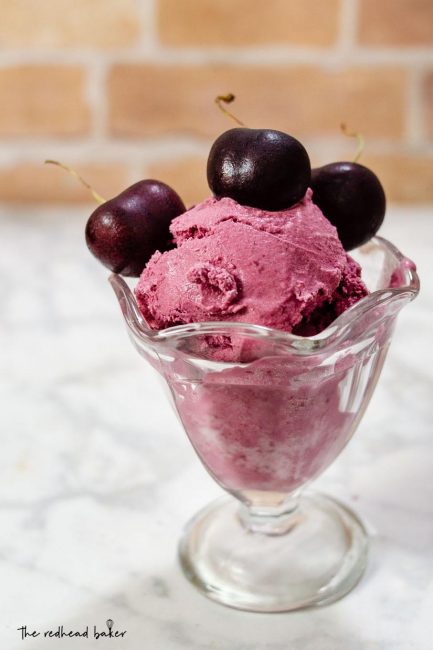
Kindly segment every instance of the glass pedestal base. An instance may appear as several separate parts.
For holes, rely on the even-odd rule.
[[[335,500],[319,494],[306,494],[301,497],[298,508],[290,515],[290,525],[284,527],[284,533],[258,532],[249,528],[240,514],[242,506],[233,498],[224,498],[212,503],[196,515],[188,525],[180,544],[179,550],[181,565],[188,579],[201,591],[210,598],[233,608],[261,612],[280,612],[327,604],[339,599],[353,588],[361,577],[366,565],[368,546],[367,534],[363,525],[353,512]]]

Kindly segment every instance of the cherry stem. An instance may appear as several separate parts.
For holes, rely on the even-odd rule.
[[[363,135],[358,132],[353,132],[348,130],[346,123],[341,123],[340,127],[343,134],[349,137],[353,137],[357,139],[358,148],[357,149],[356,154],[352,162],[356,163],[359,159],[363,152],[365,145],[365,140]]]
[[[54,160],[44,160],[45,164],[50,164],[55,165],[61,168],[78,179],[79,182],[90,191],[94,199],[101,205],[107,201],[101,195],[97,193],[91,185],[86,181],[72,168],[64,164]]]
[[[241,121],[226,108],[223,104],[227,104],[232,103],[235,99],[235,94],[229,93],[225,95],[220,95],[215,98],[215,102],[220,110],[226,115],[233,120],[240,126],[245,126],[245,124]]]

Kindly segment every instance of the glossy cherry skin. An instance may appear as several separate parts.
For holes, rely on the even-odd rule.
[[[365,243],[373,237],[381,226],[385,215],[386,201],[384,190],[378,178],[371,170],[364,166],[353,162],[335,162],[312,170],[311,185],[313,192],[312,200],[321,210],[328,219],[337,229],[339,237],[345,249],[350,250]]]
[[[166,184],[156,180],[149,179],[137,182],[115,197],[97,207],[88,219],[85,232],[86,242],[93,255],[111,271],[127,276],[138,277],[149,259],[157,249],[162,252],[171,248],[171,238],[169,226],[173,218],[183,213],[186,208],[177,193]]]
[[[214,143],[210,152],[207,165],[207,175],[209,186],[216,197],[229,197],[241,204],[271,211],[276,211],[291,207],[304,196],[310,182],[311,168],[308,155],[302,144],[291,136],[280,131],[265,129],[234,128],[221,134]]]

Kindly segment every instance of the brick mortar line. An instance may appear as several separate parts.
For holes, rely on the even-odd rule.
[[[148,164],[147,162],[131,161],[127,170],[128,186],[139,180],[145,177],[149,177],[146,167]]]
[[[422,108],[423,104],[422,87],[423,75],[419,69],[410,70],[407,90],[406,105],[406,124],[405,126],[406,134],[410,144],[421,146],[427,140],[428,136],[424,133],[426,124]]]
[[[209,142],[185,141],[167,141],[128,143],[112,142],[103,142],[96,148],[93,142],[85,141],[69,144],[46,141],[39,143],[32,143],[26,147],[20,142],[8,147],[2,146],[0,153],[0,168],[5,169],[16,164],[25,163],[42,164],[45,158],[61,158],[64,163],[73,165],[77,164],[88,165],[106,163],[123,163],[135,174],[144,166],[156,162],[180,161],[190,157],[206,157],[209,151],[211,138]],[[382,141],[368,138],[364,157],[380,155],[401,155],[427,157],[433,157],[433,143],[424,142],[419,146],[409,146],[403,142]],[[328,149],[334,157],[350,159],[353,152],[350,146],[341,141],[341,138],[315,138],[303,139],[304,145],[314,151],[314,156],[322,158]]]
[[[97,143],[105,140],[107,134],[108,112],[106,86],[106,79],[108,72],[108,68],[104,61],[93,61],[89,66],[88,65],[85,86],[85,93],[91,112],[91,125],[92,141]]]
[[[157,13],[155,0],[137,0],[141,19],[141,27],[140,50],[150,53],[158,47],[158,40],[156,14]]]
[[[210,144],[206,142],[200,142],[180,139],[126,142],[112,141],[108,140],[98,141],[89,139],[81,140],[71,143],[61,143],[57,140],[48,139],[37,142],[29,142],[24,139],[1,145],[0,152],[0,166],[4,167],[21,162],[42,162],[47,158],[61,158],[63,162],[73,164],[78,163],[82,164],[108,162],[119,162],[136,164],[140,161],[152,161],[152,159],[169,160],[173,158],[173,152],[180,159],[184,157],[206,155],[209,150]]]
[[[343,51],[337,47],[320,49],[314,48],[272,48],[249,50],[224,49],[220,50],[182,49],[157,49],[151,52],[138,50],[88,51],[42,51],[19,50],[0,53],[0,69],[22,66],[59,65],[70,66],[79,65],[86,67],[99,61],[110,67],[117,64],[206,67],[208,65],[252,66],[259,67],[281,66],[294,67],[301,65],[314,65],[320,68],[325,68],[334,65],[344,66],[379,65],[418,65],[429,69],[433,68],[433,47],[411,48],[406,51],[395,48],[369,48],[355,47],[348,51]]]
[[[174,147],[178,148],[187,154],[205,150],[225,127],[223,125],[220,130],[216,130],[214,135],[206,137],[197,136],[185,137],[179,134],[174,134],[166,137],[162,135],[151,137],[120,138],[104,139],[101,143],[101,153],[105,153],[105,149],[116,149],[121,152],[130,153],[151,150],[166,152],[168,156]],[[52,146],[61,151],[81,152],[84,148],[88,150],[95,149],[96,142],[90,138],[80,138],[62,141],[54,136],[50,137],[29,140],[25,135],[9,140],[0,138],[0,156],[3,149],[39,153],[41,145]],[[300,136],[305,145],[314,146],[340,146],[344,148],[356,148],[348,139],[339,134],[338,121],[336,121],[335,135],[307,135]],[[408,143],[398,138],[383,138],[370,135],[367,139],[367,146],[373,144],[382,148],[386,147],[393,150],[400,148],[406,148]],[[429,142],[423,139],[420,143],[422,147],[433,148],[433,141]]]
[[[337,48],[341,55],[350,55],[356,48],[357,18],[358,20],[358,7],[357,0],[342,0],[339,15],[338,35],[337,44]]]

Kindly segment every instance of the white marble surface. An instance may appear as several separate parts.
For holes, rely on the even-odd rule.
[[[182,576],[176,560],[176,545],[184,523],[196,510],[221,492],[201,467],[169,407],[157,379],[131,347],[105,272],[88,254],[82,238],[86,212],[37,211],[28,209],[0,212],[0,272],[2,303],[0,318],[0,466],[0,648],[5,649],[112,648],[116,650],[265,650],[431,650],[433,640],[433,353],[431,342],[433,307],[433,214],[425,210],[391,210],[383,233],[417,262],[423,283],[421,296],[401,314],[393,343],[378,389],[354,439],[333,466],[317,482],[317,486],[353,505],[368,524],[372,537],[369,565],[361,584],[344,600],[322,609],[282,615],[261,615],[238,612],[212,603],[196,592]],[[123,639],[98,640],[26,638],[23,642],[17,628],[42,631],[64,625],[65,630],[104,629],[106,619],[113,618],[115,629],[128,632]]]

